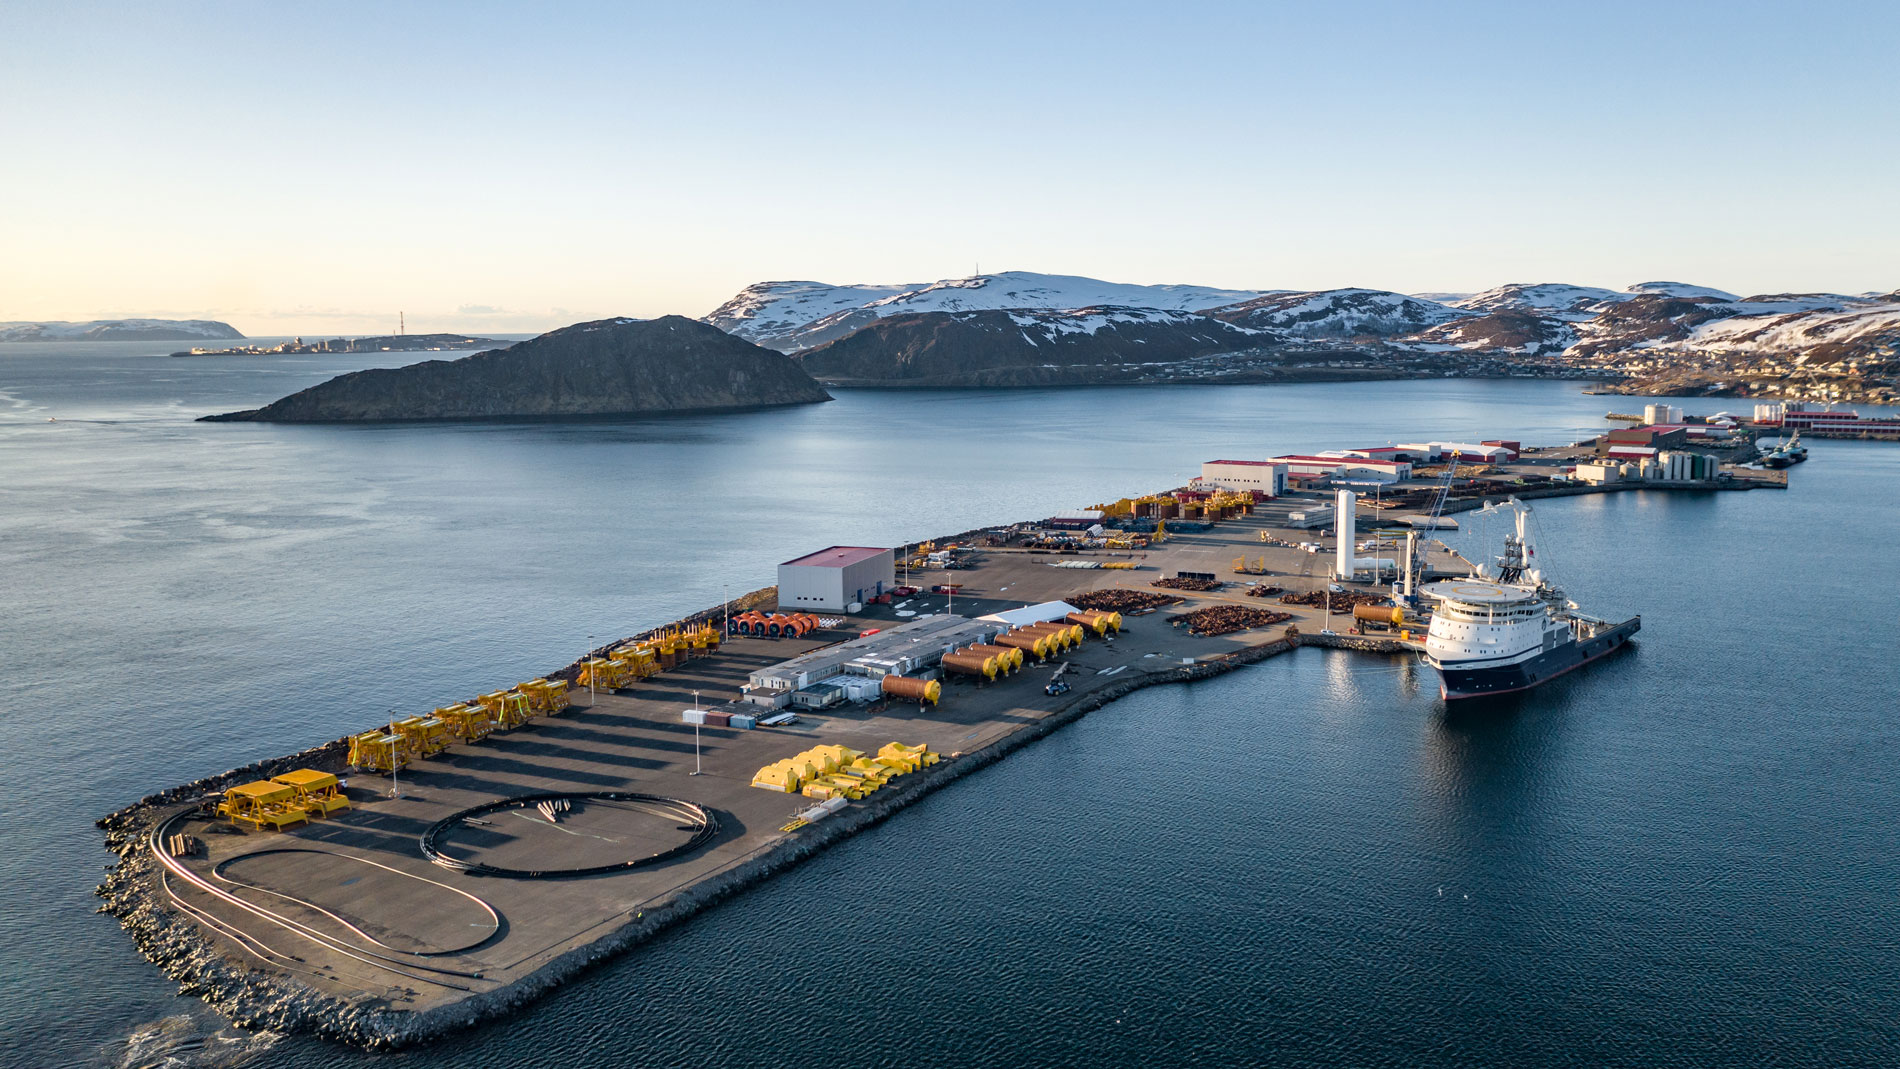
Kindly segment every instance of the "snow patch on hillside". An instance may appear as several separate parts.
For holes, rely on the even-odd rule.
[[[1449,303],[1456,307],[1479,313],[1510,311],[1523,311],[1552,316],[1572,322],[1580,322],[1589,318],[1605,303],[1630,299],[1637,294],[1595,287],[1556,283],[1538,284],[1507,284]]]
[[[1314,292],[1271,294],[1227,307],[1210,310],[1210,314],[1234,324],[1316,338],[1343,338],[1364,335],[1405,335],[1471,315],[1468,311],[1394,292],[1363,289],[1340,289]]]
[[[1227,334],[1236,332],[1271,337],[1267,332],[1246,329],[1190,312],[1144,308],[1093,307],[1049,312],[1009,311],[1007,319],[1027,335],[1032,329],[1046,337],[1064,334],[1094,334],[1103,329],[1129,325],[1200,328]],[[950,313],[960,319],[975,318],[963,313]]]
[[[1732,317],[1704,324],[1674,348],[1775,352],[1799,352],[1822,344],[1850,342],[1882,335],[1892,335],[1900,342],[1900,303],[1884,303],[1861,307]]]

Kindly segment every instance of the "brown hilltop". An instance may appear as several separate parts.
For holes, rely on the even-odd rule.
[[[291,395],[259,409],[202,417],[207,421],[344,422],[431,420],[525,419],[714,411],[828,401],[831,396],[787,357],[688,318],[667,316],[652,320],[611,319],[573,325],[503,349],[485,351],[455,360],[430,360],[402,367],[352,372]]]

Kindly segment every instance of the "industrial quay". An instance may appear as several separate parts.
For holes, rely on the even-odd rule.
[[[1207,463],[1183,485],[1009,526],[971,530],[896,548],[835,545],[777,565],[774,585],[587,653],[538,679],[488,686],[322,745],[163,791],[99,820],[120,860],[99,892],[151,961],[241,1025],[318,1033],[368,1047],[400,1046],[504,1014],[586,969],[1072,720],[1142,686],[1201,679],[1311,644],[1360,652],[1373,660],[1426,657],[1434,581],[1475,578],[1509,585],[1522,567],[1486,574],[1431,535],[1458,526],[1457,514],[1548,497],[1643,490],[1706,492],[1786,487],[1788,472],[1761,468],[1761,450],[1710,424],[1668,419],[1562,447],[1526,448],[1516,441],[1422,442]],[[1589,659],[1628,637],[1580,616]],[[1534,573],[1515,603],[1531,604],[1548,586]],[[1469,608],[1504,594],[1463,594]]]

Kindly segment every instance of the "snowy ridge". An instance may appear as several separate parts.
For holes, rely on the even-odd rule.
[[[206,320],[175,320],[132,318],[88,321],[0,322],[0,342],[27,341],[70,341],[242,339],[243,335],[225,323]]]
[[[1738,295],[1717,289],[1676,282],[1657,281],[1632,284],[1626,289],[1630,295],[1650,295],[1691,298],[1698,297],[1707,297],[1722,301],[1734,301],[1740,299]]]
[[[1455,307],[1478,313],[1516,311],[1540,313],[1573,322],[1578,322],[1590,318],[1606,303],[1630,299],[1636,293],[1603,288],[1556,283],[1514,284],[1494,288],[1449,303]]]
[[[1049,275],[1030,272],[1006,272],[944,281],[879,300],[870,306],[880,315],[933,311],[1041,309],[1056,310],[1103,306],[1134,307],[1182,311],[1205,309],[1247,300],[1267,291],[1233,290],[1180,284],[1148,285],[1114,283],[1080,276]]]
[[[991,310],[1071,310],[1106,306],[1181,311],[1192,311],[1247,300],[1268,291],[1227,289],[1179,284],[1155,285],[1124,284],[1083,277],[1023,272],[1002,272],[923,284],[839,286],[813,282],[765,282],[747,288],[705,318],[709,323],[757,343],[790,352],[810,348],[857,330],[878,318],[909,313]]]
[[[922,337],[955,338],[959,351],[1001,361],[993,345],[1063,349],[1094,345],[1109,362],[1125,360],[1131,351],[1164,348],[1183,353],[1272,347],[1294,341],[1380,341],[1420,350],[1487,352],[1534,357],[1592,357],[1633,350],[1751,349],[1796,351],[1829,345],[1832,353],[1890,346],[1900,291],[1852,296],[1830,293],[1780,293],[1745,297],[1711,287],[1668,281],[1639,282],[1620,290],[1563,283],[1513,283],[1470,294],[1407,294],[1359,287],[1316,291],[1234,290],[1192,285],[1134,285],[1069,275],[1005,272],[919,284],[838,286],[814,282],[765,282],[746,288],[706,318],[714,326],[781,351],[802,355],[901,317],[905,326],[854,343],[849,360],[870,371],[869,348],[879,344],[906,347],[906,361],[919,362]]]
[[[800,328],[832,314],[861,307],[918,288],[923,284],[877,284],[835,285],[810,281],[773,281],[748,286],[704,318],[707,323],[751,341],[774,348],[787,348],[778,342],[794,340]]]

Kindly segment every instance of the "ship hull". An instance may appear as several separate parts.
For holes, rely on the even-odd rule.
[[[1456,662],[1440,664],[1441,694],[1446,701],[1495,696],[1527,690],[1572,671],[1621,648],[1640,628],[1640,616],[1609,628],[1588,639],[1563,645],[1530,659],[1507,665],[1477,665],[1465,667]]]

